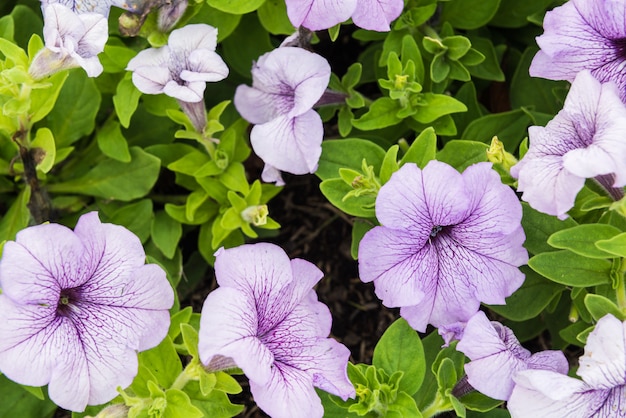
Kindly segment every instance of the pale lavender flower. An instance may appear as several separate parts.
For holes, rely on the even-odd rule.
[[[232,359],[244,372],[249,379],[251,391],[258,406],[274,418],[314,418],[323,416],[323,408],[314,386],[345,399],[355,396],[355,391],[347,376],[348,348],[328,337],[331,327],[331,316],[327,307],[319,301],[312,287],[320,280],[323,274],[315,265],[300,259],[290,260],[282,249],[272,244],[260,243],[228,249],[221,249],[216,253],[215,272],[219,288],[211,292],[204,303],[200,322],[199,351],[202,362],[210,367],[226,358]]]
[[[365,29],[383,32],[390,30],[390,23],[400,15],[404,7],[404,0],[345,0],[341,1],[331,0],[287,0],[287,13],[292,24],[296,27],[302,26],[313,31],[327,29],[345,21],[352,17],[354,24]]]
[[[103,404],[118,395],[116,388],[129,386],[137,372],[138,365],[136,352],[154,347],[165,337],[170,323],[168,310],[173,304],[174,294],[163,270],[155,264],[145,265],[145,253],[138,238],[122,226],[101,223],[96,212],[81,216],[74,231],[57,224],[46,224],[27,228],[18,233],[16,240],[5,243],[0,267],[0,371],[9,378],[23,385],[40,386],[47,384],[50,398],[62,408],[82,412],[87,405]]]
[[[146,94],[159,94],[163,93],[178,100],[181,106],[199,132],[203,130],[206,124],[206,116],[204,104],[204,91],[206,87],[206,82],[214,82],[219,81],[227,77],[229,72],[228,68],[222,59],[215,51],[217,43],[217,28],[204,24],[192,24],[171,32],[167,45],[159,48],[149,48],[138,53],[127,65],[127,69],[133,72],[132,79],[137,89]]]
[[[240,85],[235,92],[234,103],[237,109],[244,119],[255,124],[250,135],[251,144],[255,152],[266,164],[263,177],[264,181],[283,183],[278,170],[296,174],[314,173],[317,167],[321,153],[321,143],[323,139],[323,124],[321,118],[312,108],[322,96],[328,85],[331,71],[328,63],[323,57],[300,48],[292,47],[281,47],[261,56],[252,68],[252,87]]]
[[[577,194],[584,185],[585,179],[609,175],[613,178],[606,188],[626,186],[626,107],[621,101],[614,83],[602,84],[593,77],[589,71],[582,71],[574,80],[565,102],[564,107],[546,127],[533,126],[529,128],[529,149],[523,159],[511,169],[512,176],[519,179],[518,190],[523,192],[522,198],[537,210],[563,219],[567,217],[567,211],[572,208]]]
[[[387,307],[401,307],[400,314],[417,330],[424,331],[429,323],[437,327],[459,321],[466,321],[477,312],[481,302],[492,304],[504,304],[506,298],[521,286],[525,276],[517,268],[528,261],[527,251],[522,247],[525,236],[520,223],[522,215],[521,205],[513,190],[501,183],[499,175],[491,168],[491,163],[480,163],[470,166],[461,174],[445,163],[432,161],[422,170],[414,164],[404,164],[380,190],[376,200],[376,215],[382,226],[375,227],[364,236],[359,245],[359,268],[361,281],[374,282],[376,294]]]
[[[555,8],[547,13],[543,22],[545,33],[537,38],[537,42],[541,49],[536,55],[530,67],[530,75],[555,80],[564,80],[573,81],[578,73],[583,70],[590,70],[596,79],[602,82],[612,80],[617,84],[622,100],[626,99],[626,26],[623,19],[626,14],[626,2],[619,0],[570,0],[563,5]]]
[[[38,52],[30,65],[29,72],[33,78],[40,79],[59,71],[72,68],[82,67],[90,77],[96,77],[102,73],[103,68],[97,56],[103,50],[108,38],[108,27],[106,18],[99,13],[89,13],[77,14],[62,4],[55,3],[45,7],[43,12],[44,16],[44,27],[43,31],[45,44],[45,48]]]
[[[626,325],[610,314],[599,320],[595,328],[588,336],[584,354],[579,360],[578,374],[583,380],[576,379],[553,371],[539,370],[528,370],[517,373],[514,379],[516,384],[507,406],[512,417],[575,418],[587,418],[592,417],[603,418],[626,417]]]
[[[56,3],[64,5],[69,8],[77,14],[88,13],[96,13],[108,17],[111,5],[133,12],[137,12],[142,11],[148,0],[41,0],[43,10],[47,5]]]
[[[536,369],[551,370],[564,374],[568,373],[569,366],[567,360],[561,351],[553,350],[539,352],[531,355],[530,351],[522,347],[511,329],[495,321],[489,321],[484,312],[478,311],[467,323],[456,347],[457,350],[463,352],[471,361],[464,366],[470,386],[493,399],[507,400],[510,396],[514,386],[513,378],[517,372],[528,369]]]

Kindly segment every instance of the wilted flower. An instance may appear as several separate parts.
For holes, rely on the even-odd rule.
[[[461,174],[445,163],[432,161],[422,170],[414,164],[404,164],[380,190],[376,200],[376,215],[382,226],[375,227],[364,236],[359,245],[359,269],[361,281],[374,283],[377,296],[389,307],[401,307],[401,314],[416,330],[423,331],[429,323],[438,327],[460,321],[466,321],[478,311],[480,303],[501,304],[522,284],[525,275],[517,268],[528,261],[527,251],[521,246],[525,238],[521,223],[521,206],[513,190],[502,184],[499,175],[491,168],[491,163],[480,163],[470,166]]]
[[[572,208],[577,194],[584,185],[585,179],[611,174],[613,178],[606,188],[611,192],[611,186],[626,186],[626,107],[619,98],[617,89],[613,83],[602,84],[593,77],[589,71],[582,71],[574,81],[565,102],[564,107],[546,127],[533,126],[529,128],[530,147],[523,159],[511,169],[511,175],[519,179],[518,191],[523,191],[522,198],[537,210],[563,219],[567,217],[567,211]]]
[[[541,49],[536,55],[530,67],[530,75],[555,80],[564,80],[573,81],[578,73],[583,70],[590,70],[594,77],[602,82],[612,80],[617,84],[620,96],[623,100],[626,99],[626,26],[623,19],[626,14],[626,2],[611,0],[571,0],[547,13],[543,22],[545,33],[537,38],[537,42]]]
[[[497,322],[489,321],[484,312],[478,311],[467,323],[456,349],[464,353],[471,361],[465,365],[465,371],[470,385],[484,394],[494,399],[505,400],[509,398],[514,385],[513,378],[518,371],[529,369],[553,370],[559,373],[566,374],[569,368],[567,360],[562,352],[556,350],[539,352],[531,355],[530,351],[522,347],[511,329]]]
[[[96,212],[81,216],[74,231],[57,224],[46,224],[27,228],[18,233],[16,240],[5,243],[0,266],[0,371],[9,378],[23,385],[40,386],[47,384],[50,398],[62,408],[82,412],[88,404],[101,404],[109,401],[117,395],[116,387],[128,387],[137,373],[137,352],[154,347],[165,337],[169,326],[169,310],[174,300],[174,294],[163,270],[155,264],[145,265],[145,253],[138,238],[122,226],[100,223]]]
[[[598,320],[595,328],[588,336],[584,354],[579,360],[578,375],[582,377],[582,381],[554,371],[540,370],[528,370],[517,373],[514,379],[516,384],[507,406],[512,417],[534,417],[555,418],[626,417],[626,325],[610,314]]]
[[[401,14],[404,6],[403,0],[346,0],[342,1],[324,0],[287,0],[287,13],[292,24],[296,27],[303,26],[311,30],[320,30],[329,28],[345,21],[351,17],[356,25],[365,29],[377,31],[390,31],[389,24]]]
[[[314,418],[323,416],[323,408],[313,386],[346,399],[355,395],[355,391],[347,376],[348,349],[331,338],[327,338],[331,328],[331,316],[327,307],[318,300],[312,287],[322,278],[322,272],[312,264],[300,259],[290,260],[283,250],[272,244],[261,243],[228,249],[221,249],[216,253],[215,270],[217,281],[220,286],[209,295],[204,303],[200,324],[199,351],[202,362],[210,367],[226,358],[231,358],[244,372],[249,379],[251,391],[258,406],[274,418]]]
[[[77,14],[62,4],[56,3],[44,7],[44,27],[43,31],[45,43],[45,47],[36,55],[31,64],[29,72],[33,78],[40,79],[59,71],[72,68],[82,67],[90,77],[96,77],[102,73],[103,68],[97,56],[103,50],[108,38],[108,27],[106,18],[99,13],[89,13]]]
[[[237,88],[234,99],[234,104],[243,118],[255,124],[250,135],[251,144],[255,152],[267,164],[262,176],[265,181],[283,183],[278,170],[296,174],[312,173],[316,171],[321,152],[321,143],[323,139],[323,126],[321,118],[312,108],[322,96],[328,85],[331,71],[328,63],[323,57],[300,48],[290,47],[281,47],[261,56],[252,69],[253,87],[241,85]]]
[[[206,118],[203,99],[206,82],[215,82],[226,78],[229,72],[228,68],[222,59],[215,51],[217,43],[217,28],[204,24],[192,24],[171,32],[167,45],[159,48],[152,48],[141,51],[128,63],[127,70],[133,71],[132,78],[134,84],[142,92],[146,94],[159,94],[163,93],[178,100],[181,106],[200,133],[206,124]],[[202,109],[197,110],[195,104]]]

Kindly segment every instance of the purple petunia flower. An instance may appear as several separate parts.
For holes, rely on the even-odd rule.
[[[380,190],[376,200],[376,215],[382,226],[375,227],[364,236],[359,247],[359,269],[361,281],[374,282],[376,294],[387,307],[401,307],[401,314],[417,331],[424,331],[428,323],[437,327],[459,321],[466,321],[478,311],[480,303],[501,304],[523,283],[524,276],[517,267],[528,261],[527,251],[522,247],[525,236],[520,223],[522,214],[521,206],[513,190],[502,184],[499,175],[491,168],[491,163],[480,163],[470,166],[461,174],[445,163],[432,161],[422,170],[414,164],[404,164]]]
[[[143,5],[147,2],[144,0],[41,0],[43,10],[47,5],[56,3],[64,5],[69,8],[77,14],[88,13],[96,13],[108,17],[111,6],[116,6],[132,12],[137,12],[143,9]]]
[[[484,394],[494,399],[507,400],[510,396],[514,386],[513,378],[518,371],[529,369],[536,369],[551,370],[564,374],[568,373],[569,366],[567,360],[562,352],[557,350],[544,351],[531,355],[530,351],[522,347],[511,329],[497,322],[489,321],[484,312],[478,311],[467,323],[456,349],[464,353],[471,361],[465,365],[465,371],[470,385]]]
[[[170,323],[168,310],[174,303],[174,294],[163,270],[155,264],[145,265],[145,253],[138,238],[122,226],[100,223],[96,212],[81,216],[74,231],[57,224],[46,224],[27,228],[18,233],[16,240],[5,243],[0,268],[0,371],[13,380],[23,385],[40,386],[47,384],[50,398],[62,408],[82,412],[88,404],[101,404],[109,401],[117,395],[116,387],[128,387],[137,373],[137,352],[154,347],[165,337]]]
[[[530,147],[523,159],[511,169],[512,176],[519,179],[518,191],[523,191],[522,198],[537,210],[563,219],[567,217],[567,211],[572,208],[577,194],[584,185],[585,179],[611,175],[611,181],[607,182],[606,177],[600,180],[610,192],[611,187],[626,185],[626,106],[621,102],[614,84],[610,83],[602,84],[593,77],[589,71],[582,71],[575,79],[566,99],[564,107],[546,127],[533,126],[529,128]]]
[[[29,72],[34,79],[41,79],[56,72],[67,69],[81,67],[86,71],[89,77],[96,77],[102,73],[103,68],[97,56],[103,50],[108,38],[108,27],[106,18],[100,14],[94,13],[77,14],[64,5],[56,3],[45,7],[43,12],[44,16],[44,27],[43,31],[45,43],[45,48],[38,52],[30,65]]]
[[[547,13],[543,22],[545,33],[537,38],[537,42],[541,49],[534,58],[530,68],[530,75],[549,79],[573,81],[580,71],[590,70],[596,79],[602,82],[612,80],[617,84],[622,100],[626,99],[626,26],[623,19],[626,14],[626,2],[618,0],[570,0],[563,5],[555,8]]]
[[[210,367],[217,359],[230,358],[241,368],[249,379],[251,391],[258,406],[274,418],[314,418],[323,416],[323,408],[314,386],[345,399],[355,396],[355,391],[347,376],[346,370],[349,353],[347,348],[331,338],[327,338],[331,328],[331,316],[327,307],[318,301],[313,287],[324,274],[311,263],[300,259],[290,260],[282,249],[272,244],[259,243],[228,249],[221,249],[216,253],[215,272],[220,287],[209,294],[203,306],[200,326],[199,351],[202,362]]]
[[[296,27],[302,26],[313,31],[327,29],[345,21],[352,17],[354,24],[364,29],[383,32],[390,30],[390,23],[400,15],[404,7],[404,0],[345,0],[341,1],[331,0],[286,0],[287,12],[291,23]]]
[[[297,47],[281,47],[261,56],[252,69],[253,87],[241,85],[237,88],[234,99],[235,106],[244,119],[255,124],[250,135],[251,144],[255,152],[267,165],[263,173],[263,181],[284,184],[278,170],[296,174],[315,173],[321,153],[321,143],[323,139],[323,126],[321,118],[312,108],[323,94],[329,83],[331,70],[327,60],[316,54]]]
[[[611,315],[607,315],[599,320],[594,330],[588,336],[584,354],[579,360],[580,367],[576,373],[582,377],[582,381],[553,371],[539,370],[528,370],[520,372],[514,377],[516,384],[507,406],[513,418],[538,416],[550,418],[626,417],[626,324]]]

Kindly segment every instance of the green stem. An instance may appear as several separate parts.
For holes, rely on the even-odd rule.
[[[453,410],[452,406],[446,399],[442,398],[438,392],[437,392],[435,400],[428,406],[425,410],[421,411],[423,418],[430,418],[442,413],[442,412],[449,411]]]
[[[189,366],[194,363],[192,362],[182,371],[172,384],[170,388],[175,389],[182,390],[189,381],[193,380],[192,375],[188,372]]]

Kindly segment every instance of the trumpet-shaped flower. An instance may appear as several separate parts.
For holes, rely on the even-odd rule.
[[[103,68],[97,56],[103,50],[108,38],[108,27],[106,18],[99,13],[88,13],[78,14],[62,4],[56,3],[45,6],[44,11],[44,35],[45,47],[34,58],[29,69],[31,76],[37,80],[59,71],[72,68],[82,67],[90,77],[96,77],[102,73]]]
[[[101,404],[109,401],[117,395],[116,387],[127,387],[136,375],[138,366],[136,352],[154,347],[165,337],[169,326],[169,310],[174,300],[174,294],[163,270],[155,264],[145,265],[145,253],[138,238],[122,226],[100,223],[96,212],[81,216],[74,231],[57,224],[46,224],[27,228],[18,233],[16,240],[5,243],[0,268],[0,370],[9,378],[23,385],[40,386],[47,384],[50,398],[63,408],[82,412],[87,404]]]
[[[525,275],[517,268],[528,261],[527,251],[522,247],[525,236],[521,226],[521,206],[513,190],[502,184],[499,175],[491,168],[491,163],[480,163],[470,166],[461,174],[445,163],[432,160],[423,170],[412,164],[404,164],[380,190],[376,200],[376,215],[382,226],[375,227],[364,236],[359,245],[359,269],[361,281],[374,282],[376,294],[387,307],[401,307],[400,313],[416,330],[423,331],[429,323],[438,327],[460,321],[466,321],[478,311],[480,303],[501,304],[522,284]]]
[[[584,354],[579,360],[580,366],[577,373],[583,380],[576,379],[554,371],[542,370],[528,370],[520,372],[514,377],[515,385],[507,406],[513,418],[539,416],[547,418],[555,418],[568,417],[573,418],[604,417],[609,418],[626,416],[626,324],[611,315],[607,315],[598,321],[594,330],[588,336]]]
[[[331,72],[329,64],[323,57],[300,48],[292,47],[281,47],[261,56],[252,69],[253,87],[241,85],[237,88],[234,99],[235,106],[244,119],[255,124],[250,135],[251,144],[255,152],[266,164],[263,176],[263,180],[283,183],[278,170],[296,174],[312,173],[316,171],[321,152],[321,143],[323,139],[323,126],[321,118],[312,108],[327,88]]]
[[[590,70],[596,79],[602,82],[611,80],[617,84],[622,100],[626,99],[626,26],[623,21],[626,11],[626,3],[618,0],[570,0],[563,5],[555,8],[547,13],[544,20],[544,33],[536,39],[541,49],[534,58],[530,68],[530,75],[549,79],[573,81],[580,71]]]
[[[585,179],[606,175],[614,175],[614,184],[609,186],[626,186],[626,107],[620,100],[616,86],[612,83],[602,84],[593,77],[589,71],[582,71],[575,79],[566,99],[564,107],[546,127],[533,126],[529,128],[529,149],[523,159],[511,169],[511,175],[519,179],[518,190],[523,192],[522,198],[537,210],[563,219],[567,217],[567,211],[572,208],[577,194],[584,185]]]
[[[129,61],[127,69],[133,72],[132,79],[136,87],[145,94],[165,94],[183,102],[194,103],[203,101],[206,82],[220,81],[228,76],[228,68],[222,59],[215,51],[217,43],[217,28],[204,24],[192,24],[171,32],[167,45],[159,48],[150,48],[142,51]]]
[[[511,329],[497,322],[490,322],[483,311],[478,311],[467,323],[456,349],[464,353],[471,361],[465,365],[465,371],[470,385],[482,393],[495,399],[507,400],[510,396],[514,386],[513,378],[518,371],[529,369],[553,370],[559,373],[566,374],[569,368],[567,360],[562,352],[557,350],[540,352],[531,355],[530,351],[522,347]]]
[[[77,14],[88,13],[96,13],[108,18],[111,5],[112,6],[116,6],[132,12],[142,11],[145,0],[41,0],[42,6],[44,10],[47,5],[56,3],[64,5],[69,8]]]
[[[331,316],[327,307],[318,300],[312,287],[322,278],[322,272],[312,264],[300,259],[290,260],[283,250],[272,244],[260,243],[223,250],[216,252],[215,270],[217,281],[220,286],[207,297],[202,310],[199,339],[199,351],[202,362],[210,366],[221,359],[230,358],[241,368],[249,379],[251,391],[258,406],[274,418],[314,418],[323,416],[323,408],[313,386],[347,399],[355,395],[355,391],[347,376],[348,349],[328,336],[331,326]]]
[[[321,30],[329,28],[345,21],[351,17],[356,25],[365,29],[384,32],[390,30],[390,23],[400,15],[404,6],[403,0],[345,0],[341,1],[331,0],[287,0],[287,13],[292,24],[296,27],[303,26],[311,30]]]

